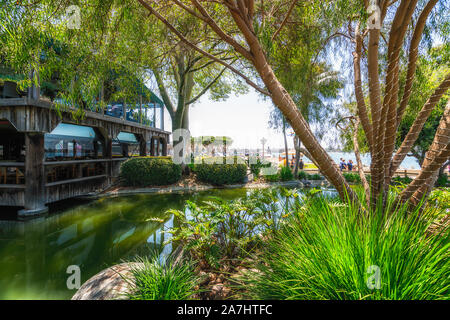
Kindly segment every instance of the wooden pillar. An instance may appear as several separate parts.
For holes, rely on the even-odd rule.
[[[48,209],[45,205],[46,201],[44,163],[45,150],[44,149],[44,133],[25,133],[25,146],[26,150],[25,163],[25,198],[24,209],[19,211],[18,214],[19,218],[25,218],[30,216],[42,214],[48,211]]]
[[[155,140],[157,141],[157,146],[156,155],[159,156],[160,156],[160,152],[161,148],[160,150],[161,143],[161,139],[159,137]]]
[[[139,135],[140,151],[140,156],[143,157],[147,156],[147,141],[146,136],[144,133],[143,135]]]
[[[104,135],[104,151],[103,158],[111,160],[112,158],[112,138],[107,135]],[[110,161],[106,163],[106,173],[108,178],[108,182],[110,185],[113,175],[113,165],[114,165],[112,161]]]
[[[167,143],[167,138],[164,138],[164,141],[162,145],[162,156],[167,156],[167,147],[168,141]]]
[[[150,154],[151,156],[155,156],[154,138],[152,136],[150,139]]]

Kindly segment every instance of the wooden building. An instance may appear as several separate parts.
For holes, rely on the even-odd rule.
[[[85,110],[81,119],[75,120],[72,113],[77,109],[68,106],[56,108],[50,100],[42,99],[33,87],[22,95],[14,88],[14,84],[4,83],[0,88],[0,206],[23,207],[18,213],[19,217],[25,217],[42,214],[48,210],[45,204],[90,193],[108,187],[119,174],[120,163],[132,156],[167,156],[167,146],[169,142],[170,132],[164,131],[164,104],[158,99],[153,97],[152,101],[141,102],[138,108],[127,108],[126,103],[111,105],[101,112]],[[90,134],[78,135],[66,134],[72,129],[76,126]],[[144,117],[144,110],[153,110],[152,118]],[[160,111],[160,126],[156,122],[156,110]],[[66,133],[54,129],[65,126]],[[113,110],[117,110],[121,106],[122,110],[115,115]]]

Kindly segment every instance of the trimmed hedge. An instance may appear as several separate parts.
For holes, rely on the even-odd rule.
[[[215,185],[219,185],[239,183],[243,183],[247,174],[247,166],[244,164],[195,164],[195,172],[199,180],[203,182],[210,183]]]
[[[126,186],[140,186],[165,185],[173,184],[181,179],[182,171],[181,166],[172,162],[173,161],[168,159],[150,158],[145,157],[141,158],[132,158],[121,164],[121,176]]]

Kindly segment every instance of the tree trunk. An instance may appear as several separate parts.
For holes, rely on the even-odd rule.
[[[354,147],[354,151],[357,162],[359,175],[365,192],[366,200],[369,208],[370,204],[370,186],[366,178],[362,161],[361,159],[359,146],[358,139],[358,133],[360,121],[358,117],[354,124],[353,141]]]
[[[447,105],[437,130],[435,138],[429,150],[426,154],[421,172],[406,189],[402,193],[400,198],[404,201],[411,199],[411,203],[416,206],[423,199],[421,198],[430,191],[437,176],[437,171],[448,161],[450,154],[450,100]]]
[[[294,173],[294,177],[298,177],[299,162],[300,154],[301,142],[297,135],[295,135],[294,138],[295,155],[295,162]]]
[[[285,152],[285,156],[286,162],[285,164],[288,168],[289,164],[288,149],[286,133],[286,124],[284,116],[283,117],[283,134],[284,138]]]

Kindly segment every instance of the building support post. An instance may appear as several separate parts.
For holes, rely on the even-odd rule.
[[[156,155],[155,152],[155,147],[153,135],[150,139],[150,154],[151,156],[155,156]]]
[[[104,158],[109,160],[106,164],[106,171],[109,185],[112,183],[114,163],[110,160],[112,160],[112,138],[107,135],[104,136],[105,145],[104,154]]]
[[[164,138],[162,153],[163,156],[167,156],[168,154],[167,149],[168,143],[167,139],[169,138]]]
[[[139,136],[140,152],[140,156],[143,157],[147,156],[147,141],[146,134],[143,134]]]
[[[25,148],[26,152],[25,161],[25,198],[24,209],[19,211],[18,214],[19,218],[25,218],[42,214],[48,212],[48,208],[45,206],[46,202],[44,163],[45,152],[44,147],[44,133],[25,133]]]

